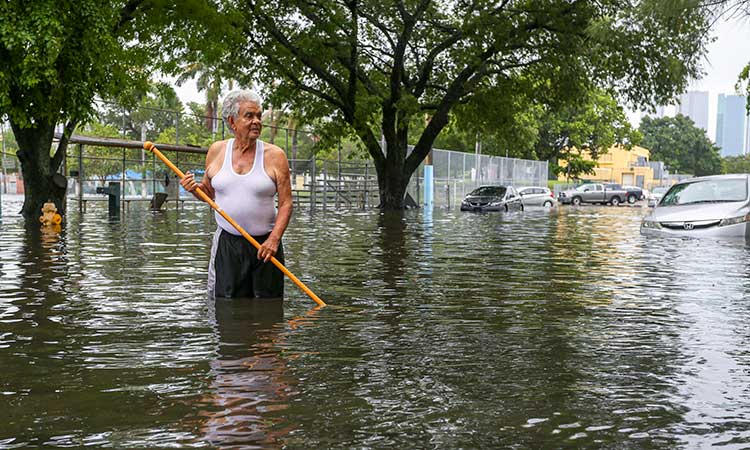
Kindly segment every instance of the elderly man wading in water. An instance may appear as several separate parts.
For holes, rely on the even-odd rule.
[[[260,141],[262,108],[260,96],[244,89],[227,93],[222,106],[223,119],[236,137],[212,143],[207,153],[205,175],[199,185],[188,171],[180,184],[193,195],[198,186],[242,227],[262,245],[257,251],[236,229],[219,214],[215,214],[218,227],[213,239],[208,278],[209,296],[217,297],[283,298],[284,274],[269,261],[274,255],[283,265],[283,248],[281,240],[292,215],[292,202],[289,165],[284,151],[280,147]],[[278,192],[278,211],[274,204],[274,197]]]

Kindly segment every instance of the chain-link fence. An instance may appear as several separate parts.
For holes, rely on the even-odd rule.
[[[69,178],[69,195],[83,203],[107,199],[96,191],[111,182],[120,182],[123,205],[144,200],[151,200],[156,193],[165,193],[173,200],[193,198],[178,187],[178,180],[152,155],[140,148],[139,142],[149,140],[159,143],[165,155],[184,171],[191,170],[200,180],[205,166],[205,150],[212,142],[232,136],[220,118],[197,111],[194,103],[189,113],[142,105],[131,109],[115,104],[98,101],[96,118],[75,132],[78,139],[70,143],[62,172]],[[379,193],[375,167],[371,160],[351,159],[351,153],[341,156],[341,145],[337,159],[320,157],[316,153],[317,136],[311,131],[298,128],[293,121],[271,113],[264,117],[264,127],[260,139],[285,147],[290,163],[294,199],[297,205],[313,208],[367,208],[379,205]],[[453,207],[470,191],[482,184],[511,184],[515,186],[546,185],[548,170],[547,162],[515,159],[435,149],[432,153],[434,176],[434,206]],[[22,193],[22,176],[12,151],[13,142],[5,141],[1,188],[4,193]],[[424,194],[423,164],[411,176],[407,192],[420,207]],[[5,127],[4,138],[13,137]]]
[[[433,195],[433,204],[438,207],[457,207],[464,196],[480,185],[512,185],[516,187],[533,186],[539,186],[546,187],[548,176],[548,163],[544,161],[536,161],[435,149],[432,154],[434,188]],[[423,178],[424,168],[423,162],[412,177],[407,192],[421,205],[422,201],[424,180]]]

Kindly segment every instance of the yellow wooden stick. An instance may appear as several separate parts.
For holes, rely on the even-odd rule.
[[[260,249],[260,244],[226,213],[205,193],[200,188],[196,188],[196,194],[207,203],[226,220],[244,237],[257,249]],[[313,300],[320,306],[326,306],[326,304],[300,280],[293,274],[279,261],[273,256],[270,261],[288,277]],[[186,175],[178,168],[165,156],[160,152],[152,142],[146,141],[143,145],[144,149],[152,152],[160,159],[174,172],[182,179]]]

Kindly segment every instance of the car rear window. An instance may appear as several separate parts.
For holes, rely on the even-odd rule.
[[[747,180],[744,178],[733,178],[729,179],[714,179],[700,180],[673,186],[664,196],[660,204],[662,206],[695,204],[702,203],[712,203],[746,201],[747,197]]]

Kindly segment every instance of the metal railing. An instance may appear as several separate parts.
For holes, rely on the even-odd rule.
[[[107,200],[96,190],[112,181],[120,182],[121,203],[125,209],[134,203],[150,201],[156,193],[167,193],[167,203],[174,202],[175,207],[185,201],[193,200],[192,196],[179,188],[179,180],[152,155],[142,151],[139,141],[107,140],[76,136],[71,141],[62,171],[69,179],[68,197],[78,201],[81,208],[85,210],[87,202]],[[375,165],[369,160],[343,161],[310,158],[306,159],[290,159],[292,191],[295,207],[312,209],[364,209],[377,206],[380,201]],[[548,170],[546,162],[524,160],[433,149],[433,166],[434,182],[433,199],[435,207],[455,207],[467,193],[481,185],[494,184],[509,184],[517,187],[530,186],[546,186]],[[199,180],[205,167],[205,149],[161,144],[159,149],[183,171],[191,170]],[[420,165],[411,178],[406,192],[420,207],[424,196],[424,166]]]

